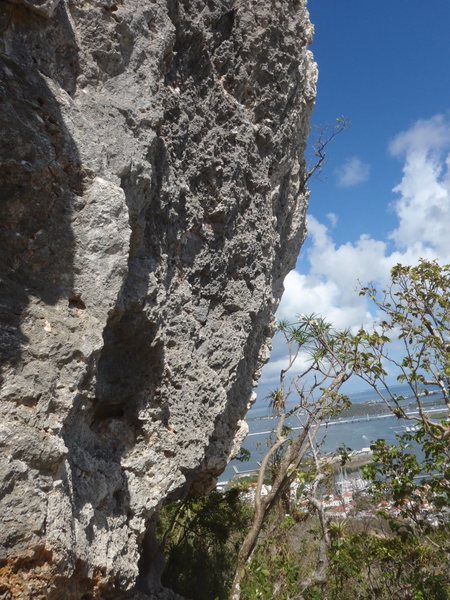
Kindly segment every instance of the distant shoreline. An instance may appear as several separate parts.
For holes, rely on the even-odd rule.
[[[353,417],[391,414],[391,411],[384,401],[376,399],[361,403],[354,403],[347,409],[342,412],[337,420],[344,420]],[[427,393],[419,393],[424,407],[428,408],[430,404],[437,407],[441,402],[445,409],[445,404],[443,398],[436,398],[440,393],[438,390]],[[417,402],[414,396],[403,396],[399,403],[405,410],[412,409],[417,407]],[[247,422],[269,420],[277,420],[277,415],[265,415],[251,416],[251,409],[247,417]],[[289,409],[296,407],[294,403]]]

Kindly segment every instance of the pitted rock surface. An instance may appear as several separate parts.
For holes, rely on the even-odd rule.
[[[304,236],[307,196],[303,155],[315,93],[316,68],[308,48],[313,33],[304,0],[13,0],[0,2],[1,299],[0,508],[0,592],[11,598],[129,598],[157,594],[160,560],[154,551],[153,518],[163,502],[211,487],[245,432],[244,419],[259,370],[267,358],[275,310],[281,294],[283,278],[292,267]]]

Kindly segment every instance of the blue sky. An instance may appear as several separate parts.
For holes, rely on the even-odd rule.
[[[320,312],[338,326],[355,328],[370,322],[373,317],[370,307],[355,292],[358,281],[387,282],[391,266],[399,262],[412,265],[422,256],[450,263],[450,2],[446,0],[376,0],[309,0],[309,9],[316,33],[312,49],[319,68],[318,94],[313,119],[313,126],[332,125],[340,115],[349,119],[350,125],[329,148],[327,163],[321,175],[310,182],[311,194],[308,221],[309,234],[294,271],[285,280],[286,289],[278,313],[279,318],[294,319],[297,313]],[[273,387],[285,357],[285,348],[275,339],[271,361],[264,368],[258,395],[261,400],[268,388]]]
[[[356,239],[364,232],[380,237],[395,226],[395,216],[388,208],[394,197],[391,190],[401,177],[401,163],[388,155],[387,149],[389,141],[400,132],[408,129],[419,119],[428,119],[437,114],[448,114],[450,107],[450,3],[446,0],[376,0],[309,0],[311,19],[315,26],[315,37],[312,49],[319,67],[318,94],[313,119],[313,124],[332,123],[340,114],[350,119],[351,127],[340,137],[329,151],[329,161],[320,181],[313,181],[310,212],[322,221],[326,213],[332,211],[339,216],[339,226],[335,228],[334,237],[338,243]],[[370,178],[367,184],[341,189],[335,185],[334,170],[342,165],[345,160],[354,156],[370,165]]]

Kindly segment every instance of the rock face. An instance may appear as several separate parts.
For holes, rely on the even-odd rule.
[[[153,520],[160,504],[190,492],[206,490],[226,465],[250,401],[254,379],[267,356],[273,318],[286,272],[291,269],[303,238],[307,198],[303,154],[315,92],[316,67],[307,48],[312,32],[304,0],[13,0],[0,2],[1,301],[0,506],[0,596],[6,598],[122,598],[157,593],[161,563],[154,551]]]

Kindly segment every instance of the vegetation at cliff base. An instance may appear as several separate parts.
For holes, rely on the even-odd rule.
[[[234,487],[223,493],[215,491],[204,497],[191,497],[183,501],[173,503],[165,507],[160,515],[159,528],[160,539],[166,558],[166,566],[162,580],[163,584],[186,597],[198,600],[209,600],[227,598],[230,585],[234,574],[236,555],[244,533],[250,524],[252,507],[241,498],[241,487]]]

